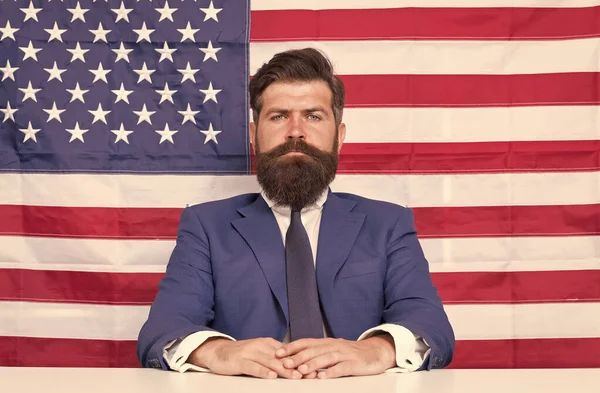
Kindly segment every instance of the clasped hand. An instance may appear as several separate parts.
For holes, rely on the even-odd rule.
[[[268,379],[280,377],[291,379],[312,378],[326,379],[347,376],[370,375],[378,374],[396,365],[393,338],[388,333],[359,341],[351,341],[343,339],[301,339],[288,344],[283,344],[271,338],[261,338],[237,341],[220,338],[210,339],[190,354],[189,361],[198,366],[206,368],[217,374],[228,375],[238,375],[243,374]]]

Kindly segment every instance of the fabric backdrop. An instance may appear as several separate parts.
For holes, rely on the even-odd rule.
[[[141,0],[137,1],[105,0],[0,0],[0,366],[61,366],[136,367],[135,344],[173,247],[180,213],[183,206],[259,190],[251,171],[247,132],[248,113],[247,84],[253,72],[279,50],[311,46],[325,50],[348,89],[344,118],[349,130],[333,189],[413,207],[419,236],[458,340],[453,368],[600,367],[600,53],[600,0],[254,0],[251,5],[242,0]]]

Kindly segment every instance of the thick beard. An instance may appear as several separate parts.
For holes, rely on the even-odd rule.
[[[299,139],[289,141],[267,152],[261,153],[257,144],[256,149],[256,168],[258,181],[268,198],[280,206],[288,206],[295,210],[300,210],[305,207],[314,204],[334,179],[338,163],[338,140],[336,136],[331,152],[323,151],[310,145]],[[287,152],[303,152],[305,155],[283,157]]]

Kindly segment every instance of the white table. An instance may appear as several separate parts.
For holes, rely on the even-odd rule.
[[[0,391],[10,393],[32,392],[39,393],[172,393],[203,393],[207,392],[222,393],[294,393],[299,392],[322,393],[385,393],[389,392],[408,393],[531,393],[535,392],[552,393],[600,393],[600,369],[488,370],[438,370],[408,374],[384,374],[376,376],[344,378],[333,380],[262,380],[246,377],[228,377],[199,373],[189,373],[183,374],[151,369],[4,368],[0,368]]]

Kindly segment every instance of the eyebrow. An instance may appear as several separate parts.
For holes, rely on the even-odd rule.
[[[321,106],[317,106],[317,107],[308,108],[301,111],[304,113],[309,113],[320,112],[326,115],[328,114],[326,109],[325,108]],[[291,112],[291,110],[282,108],[278,108],[276,107],[270,109],[266,111],[266,115],[269,115],[275,113],[281,113],[285,114]]]

